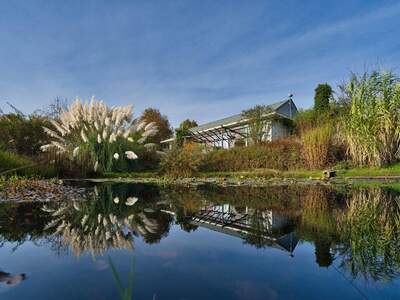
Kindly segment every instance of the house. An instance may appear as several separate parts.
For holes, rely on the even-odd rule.
[[[201,143],[210,147],[229,148],[240,144],[246,146],[251,144],[250,132],[251,128],[249,125],[250,121],[241,113],[232,116],[217,120],[189,129],[189,134],[185,139],[195,142]],[[297,108],[290,94],[289,99],[268,105],[267,106],[269,112],[264,115],[264,132],[262,140],[267,141],[272,141],[286,137],[291,134],[291,122],[297,112]],[[160,142],[170,149],[176,138],[171,138]]]

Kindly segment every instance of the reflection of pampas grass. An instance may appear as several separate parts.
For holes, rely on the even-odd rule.
[[[144,143],[147,138],[158,132],[154,122],[146,123],[133,119],[132,112],[132,106],[118,107],[109,108],[101,101],[92,98],[90,102],[86,102],[82,103],[78,98],[68,109],[61,112],[59,121],[50,120],[55,130],[44,128],[45,131],[53,140],[50,144],[41,146],[41,151],[47,151],[53,149],[60,153],[65,154],[73,159],[78,157],[78,146],[83,156],[85,150],[89,156],[92,163],[98,165],[93,168],[97,171],[100,168],[104,170],[108,170],[112,164],[112,156],[116,151],[118,147],[113,148],[109,145],[116,143],[119,139],[123,139],[133,142],[132,136],[138,136],[139,143]],[[134,155],[130,155],[129,159],[133,159]]]

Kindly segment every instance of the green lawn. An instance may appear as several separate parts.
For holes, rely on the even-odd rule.
[[[323,170],[303,170],[283,171],[279,171],[271,169],[256,169],[251,171],[225,172],[202,172],[197,175],[197,177],[204,178],[218,178],[223,177],[242,178],[315,178],[315,179],[323,177]],[[343,170],[336,170],[336,176],[340,178],[361,177],[400,176],[400,163],[388,167],[382,168],[354,168]],[[158,171],[147,171],[143,172],[121,173],[107,173],[102,177],[109,178],[155,178],[162,177]]]

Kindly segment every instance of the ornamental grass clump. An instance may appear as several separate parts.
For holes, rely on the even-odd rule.
[[[334,132],[332,126],[326,124],[325,126],[312,129],[308,131],[301,136],[302,148],[302,155],[306,164],[309,169],[317,169],[325,167],[329,163],[330,157],[330,149],[332,148],[333,132]]]
[[[53,150],[69,159],[73,160],[83,167],[91,169],[96,172],[107,171],[111,171],[113,166],[122,159],[133,160],[138,156],[129,148],[139,144],[144,144],[147,138],[152,136],[157,133],[157,129],[154,123],[146,123],[138,119],[134,119],[132,115],[132,106],[118,107],[114,107],[110,108],[101,101],[92,98],[90,102],[82,102],[78,99],[66,110],[61,111],[58,121],[51,119],[50,121],[54,129],[44,128],[45,132],[52,138],[51,142],[41,147],[42,151],[46,151]]]
[[[361,76],[353,75],[348,83],[344,87],[345,94],[350,105],[350,109],[347,116],[343,119],[343,137],[348,146],[348,152],[355,164],[363,166],[374,166],[379,167],[390,164],[398,160],[399,156],[400,142],[400,85],[399,78],[392,73],[383,71],[379,72],[376,71],[371,73],[366,73]]]

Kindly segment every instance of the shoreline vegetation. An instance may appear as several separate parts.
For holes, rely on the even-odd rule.
[[[132,105],[126,106],[110,107],[102,101],[93,98],[89,101],[76,100],[70,104],[57,100],[48,112],[26,115],[11,105],[13,112],[9,113],[0,112],[0,178],[2,182],[14,178],[36,179],[41,178],[112,180],[121,180],[172,184],[203,183],[247,185],[302,183],[319,184],[350,183],[354,181],[388,182],[400,182],[400,77],[390,71],[378,70],[359,75],[351,74],[348,80],[335,91],[326,83],[320,84],[315,88],[314,107],[307,109],[300,109],[293,119],[287,120],[288,135],[269,141],[266,127],[269,107],[261,104],[242,112],[248,119],[248,136],[232,137],[232,147],[224,148],[224,144],[197,143],[189,138],[194,134],[190,129],[197,125],[197,121],[186,119],[175,130],[175,141],[168,150],[162,148],[161,141],[170,138],[173,131],[167,117],[154,108],[148,108],[139,116],[134,116]]]

